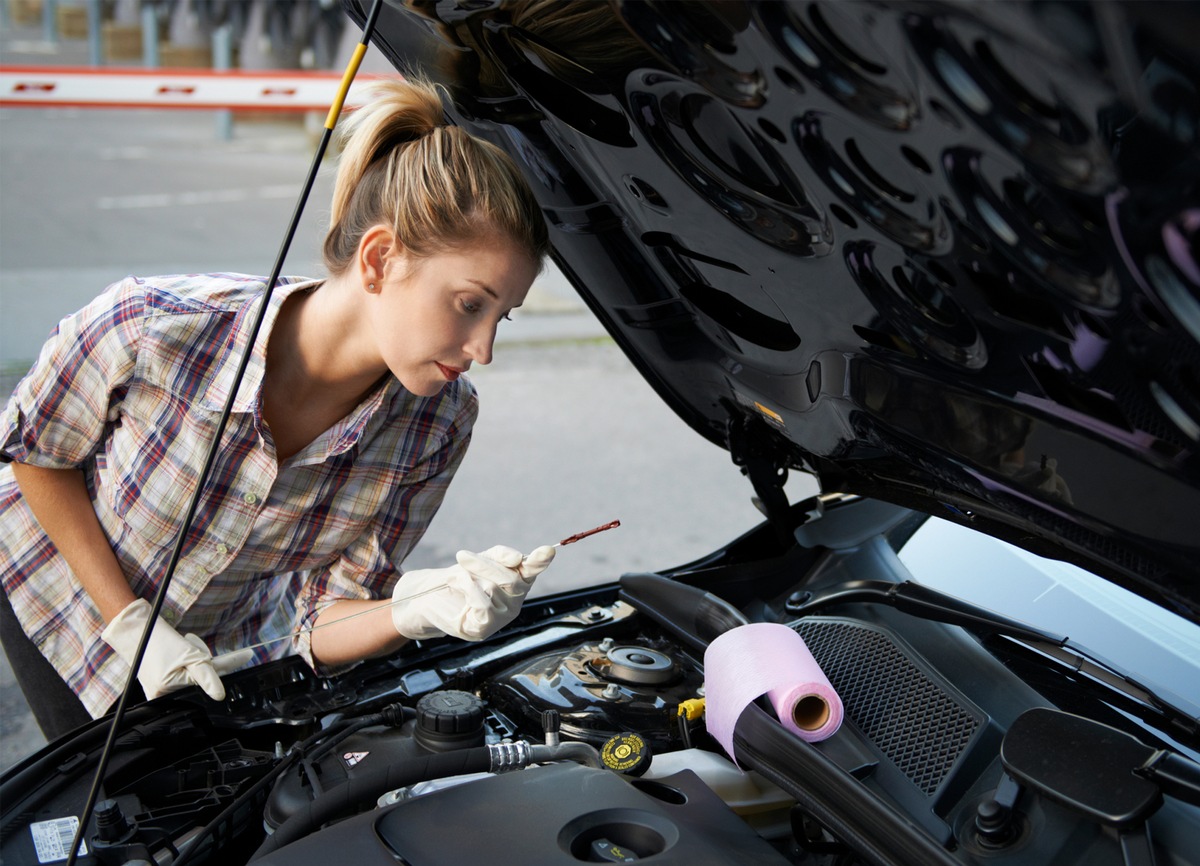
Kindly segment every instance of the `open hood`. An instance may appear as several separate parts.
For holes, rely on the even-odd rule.
[[[647,380],[692,428],[729,451],[750,476],[772,521],[789,532],[796,519],[779,491],[787,468],[814,472],[825,490],[872,496],[971,525],[1043,554],[1073,560],[1194,621],[1200,621],[1200,94],[1200,9],[1182,3],[553,2],[387,2],[374,41],[401,72],[418,71],[448,86],[451,119],[502,147],[520,163],[545,209],[557,263]],[[346,0],[347,11],[361,23],[365,0]]]

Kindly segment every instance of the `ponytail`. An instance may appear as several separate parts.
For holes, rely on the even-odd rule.
[[[371,102],[353,112],[338,125],[343,147],[334,187],[330,229],[324,242],[324,261],[331,274],[338,275],[350,268],[363,232],[378,224],[390,226],[407,251],[419,256],[432,254],[463,243],[484,240],[497,233],[514,241],[540,267],[549,243],[540,207],[512,160],[499,148],[446,123],[437,89],[426,80],[381,81]]]

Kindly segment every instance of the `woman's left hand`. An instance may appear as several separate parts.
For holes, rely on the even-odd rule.
[[[393,623],[399,634],[420,640],[449,634],[469,641],[481,640],[511,622],[518,614],[524,599],[537,576],[542,573],[554,558],[555,548],[548,546],[539,547],[527,556],[510,547],[496,546],[480,553],[459,551],[456,557],[457,565],[444,569],[424,569],[406,573],[393,589]],[[427,592],[441,586],[445,587],[444,591]]]
[[[480,636],[466,639],[481,639],[510,623],[518,614],[525,598],[536,577],[543,572],[554,558],[555,548],[548,546],[539,547],[526,556],[513,548],[497,546],[478,554],[465,551],[458,551],[456,561],[470,576],[479,596],[468,594],[470,617],[464,616],[464,629]]]

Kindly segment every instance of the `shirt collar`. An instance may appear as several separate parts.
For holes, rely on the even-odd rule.
[[[269,337],[283,302],[294,292],[314,289],[324,281],[318,279],[288,284],[278,284],[272,293],[234,402],[231,411],[238,414],[255,411],[265,371],[265,354]],[[204,408],[216,412],[223,411],[235,381],[261,301],[261,294],[254,302],[245,304],[235,313],[235,322],[210,386],[201,401]]]
[[[330,455],[341,454],[356,445],[367,433],[372,421],[382,422],[388,414],[379,412],[390,401],[391,396],[399,386],[399,381],[389,374],[381,382],[350,414],[335,425],[330,431],[328,446]]]

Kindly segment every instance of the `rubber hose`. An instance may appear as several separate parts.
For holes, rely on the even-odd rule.
[[[729,630],[749,623],[749,619],[739,610],[724,600],[706,591],[651,573],[623,574],[619,581],[619,596],[693,649],[702,652],[712,640]]]
[[[309,754],[302,757],[309,762],[314,762],[325,755],[340,743],[362,729],[386,724],[397,728],[409,719],[416,719],[416,710],[397,704],[386,707],[381,711],[364,717],[351,720],[348,726],[337,732],[336,736],[326,738]]]

